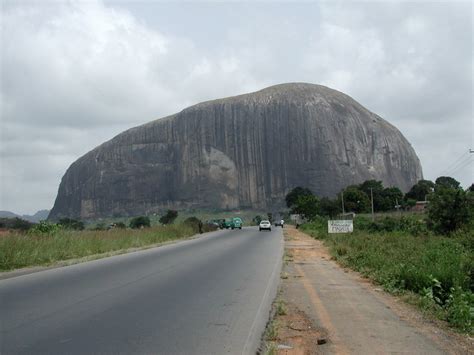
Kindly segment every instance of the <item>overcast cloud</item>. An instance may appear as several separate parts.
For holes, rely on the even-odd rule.
[[[52,207],[62,175],[74,160],[125,129],[171,114],[200,101],[255,91],[273,84],[300,81],[326,85],[346,93],[399,128],[415,148],[423,166],[425,178],[434,179],[442,173],[450,173],[466,186],[474,181],[474,155],[467,152],[474,147],[472,72],[473,58],[472,2],[417,2],[227,3],[204,3],[81,1],[2,1],[1,14],[1,172],[0,210],[28,213]]]

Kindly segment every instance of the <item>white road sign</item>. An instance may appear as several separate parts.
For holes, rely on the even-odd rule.
[[[328,220],[328,233],[352,233],[353,231],[353,220]]]

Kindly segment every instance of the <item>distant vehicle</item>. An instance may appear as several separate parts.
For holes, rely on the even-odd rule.
[[[224,228],[229,229],[237,229],[235,228],[242,229],[243,224],[242,219],[239,217],[235,217],[231,218],[225,219]]]
[[[209,220],[208,223],[213,225],[221,229],[227,228],[225,226],[226,219],[212,219],[214,220]]]
[[[271,223],[267,220],[262,220],[259,225],[259,231],[266,230],[272,231],[271,230]]]
[[[282,229],[284,225],[284,221],[282,218],[281,220],[275,221],[275,227],[282,227]]]
[[[231,220],[233,220],[233,228],[231,229],[235,228],[242,229],[243,222],[241,218],[239,217],[235,217]]]

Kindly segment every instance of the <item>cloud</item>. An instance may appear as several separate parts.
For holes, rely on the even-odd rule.
[[[81,155],[127,128],[173,113],[203,98],[209,99],[221,96],[233,83],[248,90],[254,83],[242,74],[236,75],[238,59],[223,57],[211,60],[186,38],[175,38],[150,29],[125,10],[106,6],[98,1],[81,2],[21,3],[18,7],[11,4],[3,8],[2,24],[3,36],[1,58],[2,81],[1,92],[2,101],[1,188],[1,208],[31,213],[40,208],[51,208],[60,180],[68,166]],[[215,78],[215,85],[210,83],[210,78]]]
[[[472,109],[472,8],[470,3],[334,3],[211,3],[109,2],[96,1],[21,2],[2,2],[1,80],[0,101],[1,123],[1,183],[0,208],[28,214],[52,206],[61,177],[74,160],[101,143],[126,129],[176,112],[200,101],[244,93],[282,82],[301,81],[324,84],[348,94],[398,127],[414,146],[421,159],[426,177],[433,179],[440,170],[473,144]],[[473,172],[467,168],[455,175],[466,184],[473,180]]]

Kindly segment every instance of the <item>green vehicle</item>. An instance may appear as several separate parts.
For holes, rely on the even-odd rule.
[[[231,229],[237,229],[235,228],[242,229],[243,224],[242,219],[239,217],[235,217],[231,218],[225,219],[224,228]]]

